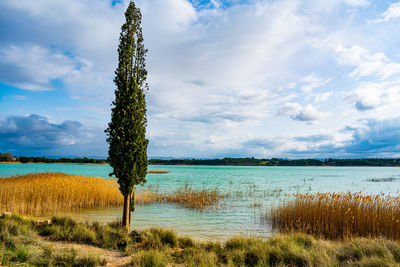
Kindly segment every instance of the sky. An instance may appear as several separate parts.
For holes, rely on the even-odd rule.
[[[144,43],[149,51],[146,58],[149,88],[147,96],[148,120],[148,157],[199,158],[242,157],[272,158],[330,158],[400,157],[400,2],[384,0],[190,0],[136,0],[136,5],[142,10]],[[11,152],[14,156],[87,157],[106,158],[108,148],[104,131],[110,119],[110,105],[114,97],[114,72],[117,66],[117,49],[119,35],[128,1],[94,0],[89,1],[73,0],[1,0],[0,5],[0,152]]]

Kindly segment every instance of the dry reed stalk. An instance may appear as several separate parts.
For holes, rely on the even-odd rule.
[[[363,237],[367,236],[378,237],[383,236],[390,239],[400,240],[400,198],[387,195],[383,193],[376,195],[364,195],[360,192],[356,193],[326,193],[304,194],[294,194],[294,199],[288,201],[276,209],[273,209],[271,214],[273,227],[283,232],[298,231],[330,239],[346,239],[352,237]]]
[[[118,206],[123,204],[123,199],[115,179],[108,179],[75,175],[70,175],[62,173],[30,173],[32,174],[19,175],[12,177],[0,179],[0,211],[9,211],[21,214],[27,214],[38,215],[63,211],[86,208],[103,208],[113,206]]]
[[[162,194],[155,192],[149,191],[151,190],[146,190],[136,189],[135,192],[135,203],[141,205],[155,203],[160,203],[164,201],[164,197]]]
[[[165,200],[166,202],[175,203],[183,206],[187,208],[190,208],[202,210],[214,207],[217,208],[219,202],[224,196],[219,193],[217,189],[211,190],[206,190],[206,189],[199,191],[193,191],[190,186],[186,184],[183,188],[179,188],[174,194],[166,195]]]

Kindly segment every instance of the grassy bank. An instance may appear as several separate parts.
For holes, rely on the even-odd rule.
[[[292,231],[301,232],[330,239],[344,239],[352,237],[384,237],[395,240],[400,240],[400,198],[386,195],[382,193],[378,195],[364,195],[360,193],[349,193],[327,193],[305,194],[295,194],[293,199],[288,200],[281,206],[273,210],[271,215],[273,226],[283,232],[290,232]]]
[[[123,198],[118,188],[119,187],[115,179],[106,179],[98,177],[89,177],[77,175],[70,175],[62,173],[34,173],[0,179],[0,212],[6,211],[20,214],[41,215],[51,214],[80,209],[95,208],[103,208],[115,206],[122,206],[123,202]],[[141,189],[137,189],[135,195],[135,203],[140,204],[161,203],[175,203],[184,207],[202,210],[209,208],[217,207],[219,202],[224,196],[220,194],[217,190],[193,190],[187,185],[170,194],[164,194]]]
[[[377,239],[357,238],[344,241],[325,241],[303,234],[277,234],[266,240],[252,238],[234,237],[224,243],[213,242],[199,243],[187,237],[179,237],[171,230],[154,228],[143,231],[134,231],[128,234],[121,230],[118,223],[114,223],[107,225],[77,223],[70,219],[62,217],[53,217],[51,224],[42,224],[16,216],[3,216],[0,220],[0,264],[8,266],[12,266],[22,263],[37,266],[94,266],[103,265],[107,263],[103,255],[88,254],[87,251],[72,248],[58,251],[54,247],[54,241],[66,241],[72,244],[85,244],[119,252],[128,257],[127,266],[398,266],[400,262],[400,243],[381,238]]]

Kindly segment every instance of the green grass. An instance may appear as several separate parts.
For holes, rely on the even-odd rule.
[[[298,233],[278,234],[266,239],[234,237],[224,243],[218,242],[197,242],[188,237],[178,237],[174,231],[167,229],[153,228],[141,231],[134,231],[127,233],[120,229],[120,224],[116,222],[108,225],[78,223],[70,219],[61,217],[53,217],[51,225],[43,224],[13,216],[0,218],[0,265],[11,266],[22,264],[37,266],[98,266],[105,263],[98,255],[84,254],[74,249],[57,250],[47,243],[38,242],[39,235],[55,241],[65,241],[82,244],[86,244],[112,250],[119,251],[132,257],[129,265],[134,266],[400,266],[400,243],[382,238],[356,238],[339,241],[333,241],[318,239],[309,235]]]

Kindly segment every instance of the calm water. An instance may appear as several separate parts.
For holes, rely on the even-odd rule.
[[[175,192],[178,188],[187,184],[191,185],[193,189],[212,189],[217,188],[220,192],[228,194],[218,210],[198,211],[187,209],[171,204],[158,204],[137,206],[134,214],[132,228],[144,228],[155,226],[174,228],[178,233],[189,235],[199,239],[219,239],[223,240],[233,235],[248,235],[267,236],[272,232],[267,220],[263,219],[266,212],[285,198],[284,194],[299,192],[317,192],[362,191],[368,193],[378,193],[382,191],[394,195],[398,195],[400,188],[400,168],[380,167],[261,167],[203,166],[159,166],[151,165],[149,169],[171,171],[167,174],[148,174],[146,187],[161,192]],[[0,164],[0,176],[7,176],[35,172],[60,172],[90,176],[98,176],[107,178],[111,168],[107,165],[19,164]],[[111,221],[121,216],[122,212],[121,207],[101,210],[87,210],[68,214],[79,220],[86,221]],[[388,183],[378,180],[390,178]]]

